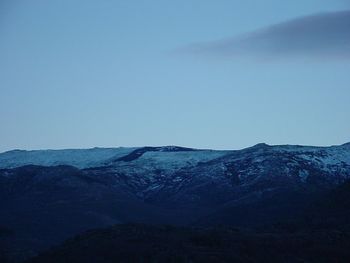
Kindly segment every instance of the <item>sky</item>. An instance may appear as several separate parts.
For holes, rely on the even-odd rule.
[[[159,145],[176,145],[200,148],[225,149],[239,149],[263,142],[270,144],[334,145],[350,142],[350,28],[350,0],[297,0],[291,1],[269,0],[179,0],[175,1],[153,0],[64,0],[58,1],[36,0],[0,0],[0,152],[15,149],[49,149]]]

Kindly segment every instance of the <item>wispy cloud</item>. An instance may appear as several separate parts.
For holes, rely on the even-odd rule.
[[[247,57],[263,59],[284,58],[319,58],[346,59],[350,60],[350,10],[346,11],[342,11],[329,13],[323,13],[299,18],[282,23],[273,25],[254,32],[224,40],[206,43],[200,43],[189,46],[182,50],[188,53],[202,55],[208,55],[223,56],[227,58],[232,58]]]

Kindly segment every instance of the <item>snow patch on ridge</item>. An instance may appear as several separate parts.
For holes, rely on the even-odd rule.
[[[121,147],[119,148],[103,148],[81,149],[53,150],[35,150],[31,151],[17,150],[5,152],[0,154],[0,168],[13,168],[28,165],[40,165],[44,166],[65,165],[70,165],[79,168],[86,168],[99,166],[104,164],[104,162],[112,158],[117,158],[126,155],[137,148],[125,148]]]
[[[141,157],[133,161],[133,165],[140,166],[147,168],[155,168],[163,170],[177,170],[186,167],[192,167],[196,165],[201,162],[206,162],[226,155],[230,152],[226,151],[219,151],[203,150],[198,151],[194,151],[174,152],[148,152],[144,153]],[[124,166],[121,163],[120,166]]]

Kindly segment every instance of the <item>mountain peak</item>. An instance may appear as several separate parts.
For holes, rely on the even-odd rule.
[[[269,147],[271,146],[265,143],[259,143],[255,145],[252,147],[257,148],[264,148]]]

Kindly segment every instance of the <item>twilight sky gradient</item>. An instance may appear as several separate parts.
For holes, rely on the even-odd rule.
[[[180,0],[174,1],[150,0],[64,0],[58,1],[36,0],[0,0],[0,152],[16,148],[25,149],[70,148],[158,145],[177,145],[202,148],[235,149],[253,145],[257,143],[325,145],[340,144],[350,141],[350,0],[296,0],[292,1],[262,0]]]

